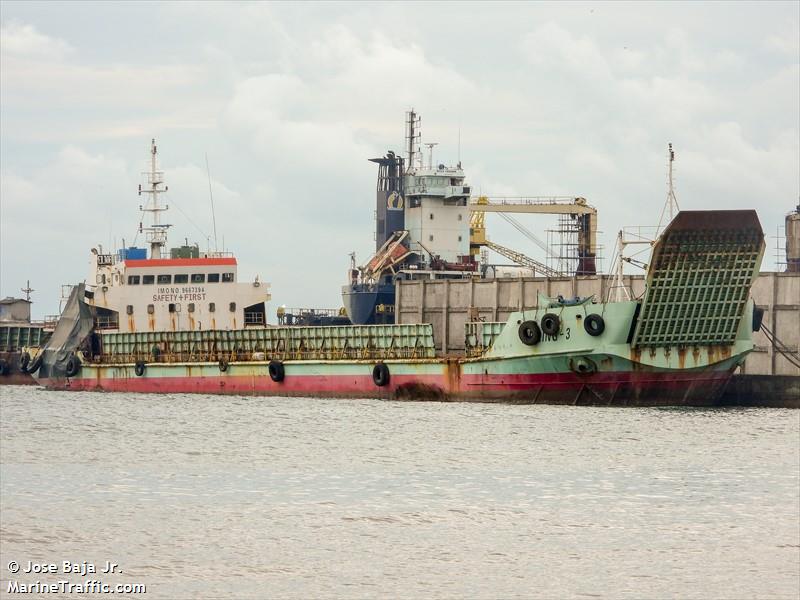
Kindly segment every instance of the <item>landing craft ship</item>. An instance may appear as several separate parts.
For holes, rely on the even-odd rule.
[[[287,396],[347,397],[621,405],[713,405],[733,373],[753,348],[752,331],[761,325],[749,294],[764,252],[764,237],[755,211],[686,211],[679,213],[654,245],[643,299],[599,304],[590,297],[566,302],[540,294],[536,309],[513,312],[505,322],[468,321],[465,326],[465,352],[437,356],[431,324],[269,328],[220,330],[107,332],[95,327],[94,306],[87,303],[83,285],[76,288],[49,343],[35,353],[37,381],[49,388],[67,390],[218,393]]]

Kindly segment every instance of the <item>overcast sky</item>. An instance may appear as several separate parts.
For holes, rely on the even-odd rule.
[[[437,142],[435,162],[456,163],[459,153],[472,188],[490,195],[582,195],[598,208],[604,255],[612,256],[615,233],[623,226],[656,224],[666,197],[666,143],[674,143],[676,192],[682,209],[757,208],[770,244],[763,269],[775,269],[775,231],[800,196],[800,2],[546,3],[243,3],[1,2],[0,7],[0,295],[18,295],[28,278],[34,289],[34,317],[57,311],[60,284],[80,282],[87,276],[90,247],[133,242],[139,220],[137,190],[153,136],[167,177],[171,242],[196,241],[203,247],[212,232],[205,154],[209,160],[220,242],[239,256],[241,279],[261,278],[272,283],[273,305],[337,307],[351,250],[364,263],[373,249],[375,166],[366,159],[403,146],[404,112],[413,106],[421,114],[423,141]],[[491,239],[540,258],[542,252],[493,215],[486,219]],[[524,216],[519,219],[543,238],[551,218]]]

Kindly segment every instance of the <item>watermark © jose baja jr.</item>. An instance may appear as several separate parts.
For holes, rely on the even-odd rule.
[[[19,593],[32,594],[90,594],[94,593],[105,594],[139,594],[146,593],[146,585],[139,583],[110,583],[95,579],[85,579],[78,581],[67,578],[57,578],[53,581],[42,581],[41,577],[35,580],[13,579],[9,578],[6,590],[8,594]],[[13,576],[23,577],[28,576],[48,576],[69,575],[75,578],[98,574],[118,576],[123,571],[116,562],[106,561],[99,566],[92,562],[85,561],[81,562],[62,561],[56,562],[42,562],[26,561],[21,563],[12,559],[6,566],[9,573]]]

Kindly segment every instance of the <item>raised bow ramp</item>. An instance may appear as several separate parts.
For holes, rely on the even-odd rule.
[[[633,348],[640,348],[730,345],[735,342],[753,282],[758,273],[765,247],[764,236],[756,212],[752,210],[727,211],[681,211],[669,225],[655,245],[646,279],[646,291],[632,341]]]

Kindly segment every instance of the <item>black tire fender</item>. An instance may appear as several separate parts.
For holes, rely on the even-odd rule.
[[[374,384],[379,387],[383,387],[389,384],[390,378],[390,373],[389,369],[385,363],[379,363],[374,366],[372,373],[372,376]]]
[[[40,353],[32,362],[27,368],[25,372],[32,374],[36,372],[40,367],[42,363],[43,359],[43,354]]]
[[[80,360],[77,356],[73,355],[68,358],[65,368],[65,375],[68,377],[74,377],[80,371],[82,364]]]
[[[587,333],[592,336],[600,336],[604,332],[605,326],[604,320],[602,316],[598,314],[589,314],[584,320],[584,328]]]
[[[559,332],[561,323],[559,316],[553,313],[546,313],[541,320],[541,331],[545,334],[551,336],[557,336]]]
[[[221,358],[218,363],[218,367],[220,372],[226,372],[228,369],[229,364],[227,360],[223,358]]]
[[[6,376],[9,372],[9,366],[6,360],[4,359],[0,359],[0,376]]]
[[[278,383],[283,381],[285,377],[285,371],[284,366],[282,362],[278,360],[272,360],[269,362],[268,369],[269,375],[272,381]]]
[[[140,360],[135,363],[134,370],[135,374],[140,377],[143,376],[144,372],[145,372],[146,366],[145,362]]]
[[[530,346],[538,344],[541,339],[541,330],[536,321],[529,320],[522,323],[519,327],[518,333],[519,337],[523,344]]]

